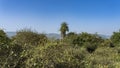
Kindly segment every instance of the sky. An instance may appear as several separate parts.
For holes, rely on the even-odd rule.
[[[62,22],[67,22],[70,32],[74,32],[78,33],[82,32],[95,33],[110,35],[115,31],[118,31],[120,28],[120,0],[0,0],[0,28],[4,29],[6,31],[16,31],[25,28],[30,28],[39,32],[50,33],[60,33],[59,30],[60,27]]]

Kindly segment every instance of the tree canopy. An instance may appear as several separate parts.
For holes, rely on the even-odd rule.
[[[65,22],[64,21],[61,25],[60,29],[61,33],[61,38],[64,38],[66,36],[66,32],[69,31],[69,28],[67,23]]]

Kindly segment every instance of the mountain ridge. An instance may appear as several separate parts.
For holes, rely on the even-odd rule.
[[[60,39],[61,35],[60,37],[60,34],[54,33],[49,33],[45,35],[49,38]],[[7,36],[10,37],[17,35],[16,34],[16,32],[6,32]],[[99,36],[106,39],[110,38],[110,35],[108,35],[98,34]]]

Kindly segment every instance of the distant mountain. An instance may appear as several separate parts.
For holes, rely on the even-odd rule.
[[[108,39],[112,36],[109,35],[97,34],[104,39]]]
[[[49,38],[60,39],[60,34],[54,33],[50,33],[45,35]],[[10,37],[17,35],[16,34],[16,32],[6,32],[7,36]]]
[[[45,35],[49,38],[60,39],[60,34],[54,33],[50,33]]]
[[[60,34],[54,33],[49,33],[45,35],[47,36],[47,37],[51,39],[53,38],[56,39],[60,39],[61,35],[60,37]],[[108,39],[112,36],[108,35],[98,34],[99,36],[105,39]],[[6,33],[8,36],[9,37],[15,36],[16,34],[16,32],[6,32]]]
[[[7,36],[10,37],[17,35],[16,34],[16,32],[6,32]]]
[[[49,38],[60,39],[61,35],[60,37],[60,34],[52,33],[50,33],[45,35]],[[109,35],[97,34],[104,39],[108,39],[112,36]]]

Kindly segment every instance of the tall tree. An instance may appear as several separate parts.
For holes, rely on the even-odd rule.
[[[61,25],[60,29],[61,35],[62,40],[66,35],[66,32],[69,31],[69,28],[66,22],[63,22]]]

